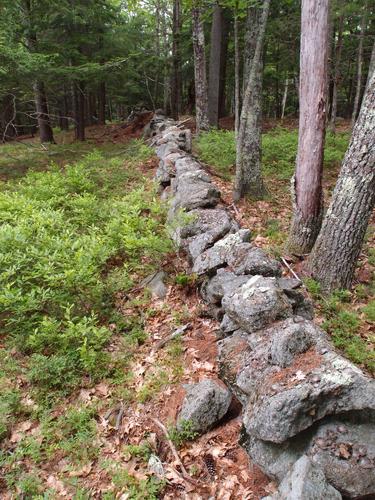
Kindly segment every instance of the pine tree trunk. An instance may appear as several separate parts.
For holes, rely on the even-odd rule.
[[[362,85],[363,59],[363,49],[364,35],[366,26],[367,16],[367,1],[363,8],[363,12],[361,20],[361,25],[360,32],[358,49],[357,66],[357,76],[356,89],[353,108],[351,123],[352,128],[353,128],[357,118],[360,106],[360,97]]]
[[[217,2],[214,7],[211,35],[211,43],[209,67],[208,90],[208,116],[210,125],[214,127],[218,127],[219,111],[220,75],[222,58],[221,54],[222,50],[223,22],[223,13],[222,8]]]
[[[236,137],[238,136],[240,115],[240,63],[239,40],[239,36],[238,15],[237,6],[234,15],[234,35],[235,57],[235,113],[234,111],[235,117],[235,131]]]
[[[339,19],[339,21],[337,40],[335,47],[335,61],[334,65],[333,86],[332,103],[331,110],[330,129],[334,134],[336,129],[337,107],[337,93],[340,74],[340,69],[341,57],[343,42],[343,27],[344,17],[342,13]]]
[[[300,83],[300,105],[299,136],[296,171],[292,184],[293,214],[288,245],[291,252],[300,255],[306,254],[311,250],[318,235],[321,225],[323,210],[322,176],[326,119],[328,43],[329,0],[302,0],[301,34]]]
[[[181,16],[181,9],[180,0],[174,0],[173,13],[173,44],[172,48],[173,58],[173,64],[171,88],[171,117],[177,121],[180,111],[180,95],[181,79],[180,68],[181,64],[180,45]]]
[[[105,120],[106,98],[106,87],[105,82],[100,82],[98,90],[98,124],[101,125],[105,125]]]
[[[324,220],[321,231],[309,259],[309,268],[314,278],[320,282],[324,291],[331,292],[336,289],[343,289],[351,286],[357,262],[375,201],[375,73],[373,73],[365,94],[360,114],[354,128],[352,136],[333,195],[332,200]]]
[[[81,82],[74,84],[74,104],[75,126],[75,139],[81,141],[85,141],[85,107],[84,84]]]
[[[234,189],[234,199],[237,200],[247,195],[257,199],[264,196],[265,190],[261,174],[261,118],[262,84],[263,71],[262,56],[266,27],[270,4],[270,0],[263,0],[263,7],[254,7],[250,9],[254,13],[253,21],[250,25],[251,32],[248,36],[248,48],[254,47],[254,54],[245,54],[245,71],[247,67],[250,74],[244,76],[246,83],[246,89],[244,95],[237,140],[236,163],[236,173]]]
[[[218,114],[219,119],[226,116],[226,79],[227,71],[228,49],[228,45],[229,41],[228,36],[229,26],[228,19],[223,11],[222,37],[221,57],[220,62],[220,72],[219,91]]]
[[[196,126],[197,134],[205,130],[209,130],[208,109],[207,79],[206,72],[205,44],[204,27],[201,18],[201,12],[199,7],[194,7],[192,10],[193,26],[193,40],[194,58],[195,80],[196,112]]]
[[[366,89],[367,89],[371,78],[375,70],[375,40],[374,40],[369,67],[366,85]]]
[[[281,118],[283,121],[285,114],[286,105],[288,93],[289,79],[287,78],[286,77],[285,81],[283,97],[282,102]]]
[[[44,84],[40,81],[36,81],[33,86],[35,99],[36,113],[41,143],[55,143],[52,129],[50,121],[47,100],[44,88]]]

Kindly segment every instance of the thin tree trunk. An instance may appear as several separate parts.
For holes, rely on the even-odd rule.
[[[79,82],[74,84],[74,104],[75,126],[75,139],[81,141],[85,141],[85,105],[84,86],[83,82]]]
[[[309,260],[309,267],[314,278],[320,282],[324,291],[331,292],[335,289],[349,288],[351,286],[357,262],[375,201],[375,74],[373,73],[365,93],[363,102],[359,117],[355,125],[352,136],[333,195],[332,200],[324,220],[322,228]]]
[[[374,40],[369,67],[366,85],[366,89],[367,89],[371,78],[375,70],[375,40]]]
[[[180,55],[180,41],[181,19],[181,9],[180,0],[174,0],[173,11],[173,45],[172,49],[173,57],[173,66],[171,88],[171,117],[176,120],[178,120],[180,109],[180,95],[181,79],[180,68],[181,64]]]
[[[207,79],[206,72],[205,44],[204,27],[201,18],[201,11],[200,7],[195,7],[192,9],[193,27],[193,40],[194,58],[195,80],[196,110],[196,126],[197,134],[205,130],[209,130],[208,107]]]
[[[101,125],[105,125],[105,120],[106,98],[106,86],[104,81],[99,83],[98,94],[98,124]]]
[[[238,136],[240,116],[240,63],[239,40],[239,34],[238,11],[238,6],[236,6],[234,14],[234,35],[235,57],[235,131],[236,137]]]
[[[219,119],[226,115],[226,80],[227,68],[228,52],[228,48],[229,38],[228,40],[229,23],[227,17],[223,11],[222,36],[222,42],[220,64],[220,70],[219,91],[218,114]]]
[[[296,171],[292,181],[293,215],[288,243],[290,251],[300,255],[308,253],[312,248],[321,227],[323,208],[322,178],[326,116],[327,88],[327,75],[329,12],[329,0],[302,0],[301,32],[300,85],[300,104],[299,137]]]
[[[366,27],[367,15],[367,3],[366,1],[363,8],[363,12],[361,20],[361,26],[360,30],[358,50],[357,67],[357,74],[356,91],[354,101],[351,123],[352,128],[353,128],[357,118],[359,110],[360,104],[360,97],[362,85],[363,59],[363,48],[364,36]]]
[[[287,103],[288,90],[289,80],[287,77],[285,80],[284,92],[283,95],[282,104],[281,119],[283,120],[285,115],[286,101]]]
[[[334,134],[336,129],[337,107],[337,96],[338,86],[340,75],[340,69],[341,57],[343,42],[343,29],[344,17],[341,13],[339,20],[337,40],[335,47],[335,60],[334,67],[333,84],[332,103],[331,110],[330,129]]]
[[[214,7],[211,35],[211,45],[209,67],[208,90],[208,112],[209,122],[212,127],[218,127],[219,109],[220,76],[220,70],[222,45],[223,23],[223,15],[222,8],[217,2]]]
[[[53,133],[50,121],[47,100],[46,96],[43,82],[39,81],[36,81],[33,86],[35,99],[36,113],[41,143],[55,143]]]
[[[253,22],[250,26],[251,32],[248,36],[248,47],[250,51],[253,46],[255,51],[251,54],[245,54],[245,72],[247,67],[250,74],[244,76],[246,84],[240,120],[239,130],[237,140],[236,163],[236,174],[234,188],[234,199],[237,200],[248,194],[256,199],[264,196],[265,190],[261,173],[261,113],[263,68],[262,61],[262,56],[266,27],[270,4],[270,0],[264,0],[262,7],[252,7]]]

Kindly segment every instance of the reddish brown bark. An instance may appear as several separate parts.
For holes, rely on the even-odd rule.
[[[322,184],[322,177],[325,131],[326,122],[328,43],[329,21],[329,0],[302,0],[301,30],[300,69],[300,104],[299,137],[296,171],[293,181],[292,190],[294,211],[289,238],[289,249],[297,254],[306,254],[311,250],[319,232],[321,224],[323,207]]]

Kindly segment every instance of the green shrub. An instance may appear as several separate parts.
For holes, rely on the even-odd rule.
[[[235,143],[234,132],[230,131],[213,129],[211,131],[200,134],[199,138],[196,143],[196,146],[200,159],[204,162],[215,167],[220,174],[227,179],[231,179],[231,175],[236,159],[236,147]]]
[[[172,247],[164,229],[164,213],[152,188],[145,191],[145,181],[130,164],[124,167],[122,159],[105,160],[98,152],[93,152],[75,165],[67,166],[63,171],[54,166],[50,171],[29,173],[19,184],[10,184],[0,195],[0,305],[5,331],[19,349],[31,355],[30,380],[45,389],[74,387],[83,373],[94,377],[102,374],[107,361],[102,351],[111,334],[102,315],[109,314],[113,306],[114,279],[117,262],[121,262],[121,287],[131,287],[134,272],[143,273]],[[132,162],[149,156],[150,150],[136,142]]]

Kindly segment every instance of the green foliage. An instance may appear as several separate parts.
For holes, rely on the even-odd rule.
[[[201,134],[196,142],[196,146],[200,159],[204,162],[214,167],[218,171],[220,175],[229,180],[232,174],[236,159],[236,149],[234,136],[234,132],[230,131],[213,129],[213,130]]]
[[[8,389],[4,390],[0,393],[0,441],[6,437],[8,430],[18,414],[20,414],[22,410],[21,399],[21,393],[17,390]]]
[[[194,439],[200,434],[194,430],[194,426],[192,422],[188,420],[182,420],[180,423],[181,429],[179,430],[175,427],[172,426],[168,428],[168,435],[170,439],[177,447],[180,447],[187,441],[195,440]]]
[[[315,299],[319,299],[321,296],[321,287],[319,283],[315,280],[311,278],[306,278],[305,277],[304,282],[308,291],[312,296]]]
[[[369,322],[371,322],[375,323],[375,299],[373,299],[363,308],[363,312],[364,312],[366,317]]]
[[[122,277],[120,287],[126,289],[132,286],[132,274],[147,272],[147,266],[142,265],[142,260],[154,261],[171,247],[162,223],[164,214],[153,191],[139,186],[145,183],[131,167],[131,162],[125,169],[121,159],[106,160],[97,152],[92,152],[75,165],[68,166],[62,171],[55,167],[49,171],[29,173],[22,181],[0,192],[0,244],[2,248],[0,259],[0,301],[5,329],[17,348],[31,355],[29,379],[44,390],[59,389],[69,390],[75,386],[83,373],[95,378],[103,375],[108,368],[108,361],[103,349],[112,333],[103,322],[113,305],[114,277],[120,271]],[[136,151],[137,143],[133,143],[133,162],[149,157],[150,149],[142,146]],[[141,332],[137,332],[138,340],[142,339]],[[120,261],[121,271],[116,270]]]
[[[150,447],[149,443],[145,442],[138,445],[131,445],[125,446],[123,450],[125,454],[129,454],[130,456],[138,458],[147,463],[152,453],[151,447]]]
[[[262,163],[264,175],[269,176],[276,177],[281,180],[289,180],[294,173],[298,141],[298,131],[294,129],[290,130],[278,127],[262,135]],[[202,160],[215,168],[225,178],[230,179],[236,159],[236,152],[234,132],[223,130],[212,130],[212,131],[201,134],[196,143],[196,147],[199,155]],[[324,163],[327,168],[339,164],[342,160],[348,145],[348,133],[343,133],[334,135],[328,132],[325,147],[325,159]]]

